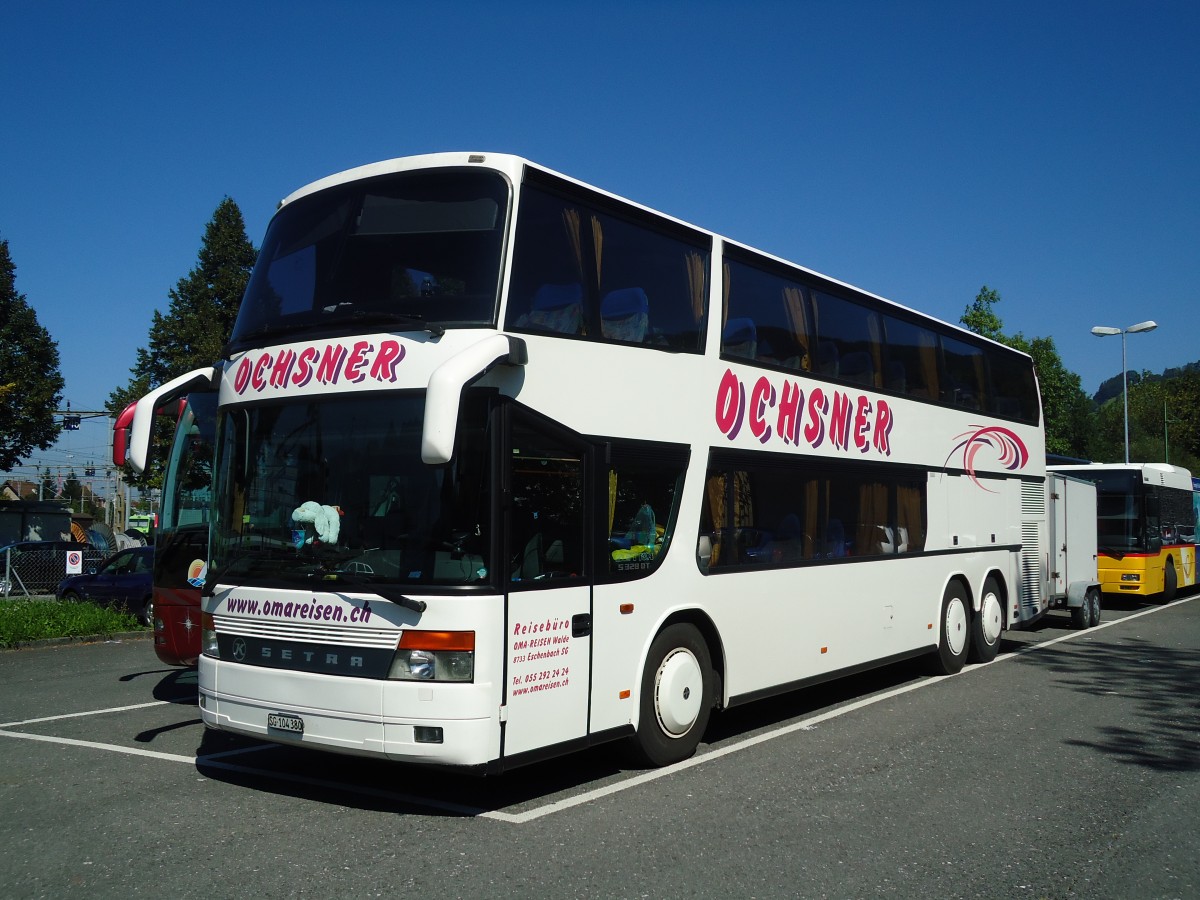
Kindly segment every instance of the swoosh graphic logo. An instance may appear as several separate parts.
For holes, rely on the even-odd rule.
[[[990,492],[995,492],[981,484],[976,475],[976,458],[982,449],[987,448],[995,452],[999,462],[1006,470],[1013,471],[1023,469],[1029,460],[1029,451],[1019,436],[1010,429],[999,426],[982,426],[963,433],[953,438],[958,442],[946,457],[946,464],[957,452],[962,451],[962,467],[970,478],[980,489]]]

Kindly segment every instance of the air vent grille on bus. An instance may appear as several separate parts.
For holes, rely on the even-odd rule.
[[[1022,609],[1028,611],[1036,611],[1041,590],[1041,570],[1040,561],[1042,557],[1040,522],[1024,522],[1022,526],[1022,536],[1020,602]]]
[[[1045,483],[1040,481],[1034,482],[1024,480],[1021,484],[1021,512],[1022,518],[1041,518],[1045,513]]]

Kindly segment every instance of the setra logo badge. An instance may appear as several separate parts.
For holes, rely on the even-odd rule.
[[[232,651],[234,659],[240,662],[244,662],[247,655],[247,646],[245,640],[239,637],[233,643]]]

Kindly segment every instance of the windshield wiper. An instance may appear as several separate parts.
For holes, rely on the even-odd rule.
[[[289,580],[316,581],[324,583],[337,583],[366,588],[368,592],[376,594],[384,599],[422,614],[428,606],[425,602],[410,597],[392,588],[374,583],[372,579],[356,574],[328,569],[322,566],[310,573],[289,573],[282,576]]]
[[[426,321],[425,317],[417,314],[398,313],[393,311],[360,309],[352,311],[348,317],[351,321],[377,323],[408,326],[416,326],[436,337],[445,334],[445,327],[439,323]]]

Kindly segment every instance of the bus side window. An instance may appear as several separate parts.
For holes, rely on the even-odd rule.
[[[703,352],[710,239],[672,222],[559,183],[547,188],[527,182],[522,188],[514,241],[514,253],[505,326],[514,330],[577,336],[591,340],[665,347],[687,352]]]
[[[607,576],[610,581],[625,580],[642,577],[657,567],[667,552],[675,525],[687,453],[685,448],[671,448],[655,459],[656,454],[639,448],[614,447],[603,490],[605,496],[598,505],[604,517],[602,532],[606,539]]]
[[[723,266],[725,303],[721,353],[726,357],[795,370],[811,369],[810,352],[811,318],[806,289],[793,281],[766,269],[770,264],[764,260],[761,267],[727,256]]]

